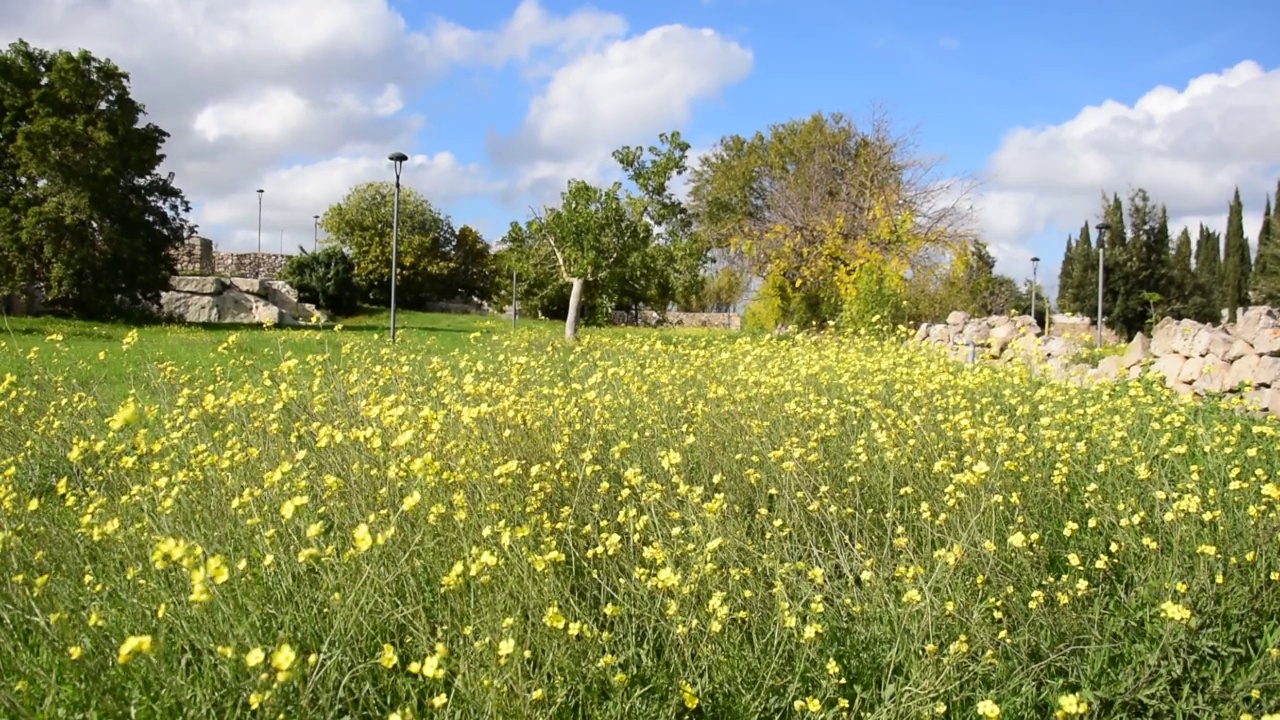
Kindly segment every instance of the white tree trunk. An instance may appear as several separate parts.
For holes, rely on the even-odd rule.
[[[574,340],[576,333],[576,328],[581,297],[584,279],[580,277],[571,279],[572,286],[565,328],[565,336],[566,340]]]

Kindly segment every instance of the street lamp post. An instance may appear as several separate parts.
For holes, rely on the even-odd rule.
[[[1103,221],[1095,225],[1098,235],[1097,243],[1099,260],[1098,269],[1098,297],[1096,339],[1096,346],[1101,349],[1102,343],[1103,294],[1104,280],[1104,273],[1105,235],[1111,228],[1111,223]]]
[[[314,252],[318,249],[318,227],[320,216],[318,214],[313,216],[314,224],[313,251]]]
[[[395,184],[393,210],[393,225],[390,298],[390,339],[394,344],[396,331],[396,284],[398,240],[398,209],[400,193],[400,180],[402,165],[408,158],[403,152],[394,152],[387,157],[393,163],[395,175]]]
[[[1034,255],[1031,259],[1033,272],[1031,290],[1031,315],[1034,321],[1037,319],[1036,310],[1036,294],[1037,272],[1038,264],[1041,259]]]
[[[262,251],[261,240],[262,216],[262,207],[264,190],[260,188],[256,190],[258,198],[258,219],[257,242],[257,255],[255,259],[255,271],[257,279],[261,279],[261,255]]]

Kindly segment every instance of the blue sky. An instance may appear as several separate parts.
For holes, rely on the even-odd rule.
[[[567,177],[606,180],[613,146],[654,142],[659,132],[676,128],[700,151],[728,133],[748,133],[820,110],[863,117],[874,104],[886,108],[901,129],[916,127],[922,151],[946,155],[945,172],[976,175],[982,182],[972,200],[981,235],[992,244],[1001,271],[1023,278],[1035,253],[1051,288],[1066,236],[1097,210],[1099,193],[1143,186],[1168,205],[1174,224],[1222,226],[1231,191],[1240,185],[1250,234],[1280,172],[1280,76],[1274,13],[1258,2],[886,3],[753,0],[659,0],[649,3],[542,1],[498,2],[365,0],[44,0],[38,3],[0,3],[0,41],[23,37],[41,46],[86,47],[123,65],[155,120],[172,133],[169,164],[196,208],[194,218],[222,249],[249,250],[256,244],[256,187],[265,187],[264,244],[311,244],[311,219],[357,182],[391,176],[384,156],[395,149],[414,156],[403,177],[459,222],[473,224],[495,242],[511,220],[524,220],[530,206],[553,200]]]
[[[712,28],[752,50],[753,65],[748,78],[697,104],[690,123],[680,129],[696,147],[707,146],[726,133],[749,133],[773,123],[819,110],[861,113],[882,102],[903,126],[917,125],[923,150],[947,155],[946,168],[957,173],[980,173],[1010,128],[1051,126],[1070,120],[1084,108],[1112,98],[1129,106],[1158,84],[1180,89],[1194,76],[1218,72],[1250,58],[1269,70],[1277,65],[1276,36],[1266,6],[1251,1],[1219,5],[1188,2],[961,3],[947,2],[880,3],[747,0],[713,0],[703,3],[662,0],[648,3],[597,3],[593,6],[623,15],[634,32],[670,22]],[[458,73],[429,94],[421,108],[435,118],[418,138],[425,148],[445,147],[465,161],[485,162],[484,127],[515,128],[535,89],[511,71],[502,73]],[[509,5],[442,2],[432,12],[469,27],[495,27],[510,13]],[[1033,250],[1055,264],[1064,239],[1060,228],[1026,238]],[[504,209],[481,197],[456,205],[455,215],[503,218]],[[399,6],[411,24],[432,18],[416,3]],[[559,1],[542,3],[552,13],[565,14],[583,6]]]

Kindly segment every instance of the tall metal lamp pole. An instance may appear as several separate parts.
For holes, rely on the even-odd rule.
[[[256,190],[258,198],[258,219],[257,242],[257,255],[255,259],[255,272],[258,279],[261,279],[261,255],[262,251],[261,240],[262,216],[262,207],[264,190],[260,188]]]
[[[1111,228],[1111,223],[1103,221],[1095,225],[1098,236],[1097,242],[1099,263],[1098,268],[1098,299],[1096,338],[1096,346],[1101,349],[1102,343],[1103,294],[1104,280],[1104,273],[1105,235]]]
[[[1036,310],[1036,294],[1037,272],[1038,264],[1041,259],[1034,255],[1031,260],[1033,270],[1031,290],[1031,315],[1034,321],[1037,319]]]
[[[408,158],[403,152],[394,152],[387,157],[393,163],[395,175],[395,185],[393,211],[393,226],[391,270],[390,305],[390,339],[394,344],[396,336],[396,285],[398,245],[398,209],[400,193],[400,177],[403,164]]]
[[[318,249],[318,226],[320,215],[313,215],[314,224],[313,253]]]

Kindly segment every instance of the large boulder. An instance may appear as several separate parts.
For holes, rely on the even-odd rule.
[[[1116,379],[1123,375],[1127,368],[1124,364],[1124,360],[1121,356],[1114,355],[1103,358],[1097,366],[1097,377],[1106,380],[1111,380]]]
[[[947,318],[947,325],[954,326],[963,326],[970,318],[969,314],[963,311],[956,310],[950,313]]]
[[[1189,357],[1182,366],[1177,377],[1177,382],[1189,384],[1193,383],[1199,378],[1204,366],[1204,357]]]
[[[216,295],[222,291],[224,284],[221,278],[210,276],[175,276],[170,276],[169,285],[171,290],[176,292],[209,295]]]
[[[212,295],[195,294],[173,291],[163,291],[160,298],[160,306],[163,313],[180,321],[192,323],[215,323],[219,321],[217,297]]]
[[[1244,340],[1237,338],[1227,353],[1223,358],[1228,361],[1233,362],[1245,356],[1256,354],[1255,350],[1251,344]]]
[[[217,296],[218,319],[220,323],[249,324],[264,323],[277,324],[281,322],[281,308],[266,299],[232,288]]]
[[[256,278],[244,278],[234,277],[228,279],[228,283],[233,287],[243,292],[261,297],[266,297],[267,293],[267,288],[266,281]]]

